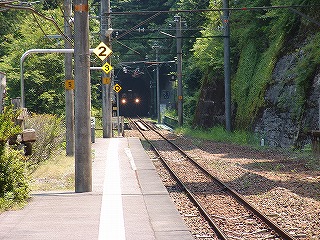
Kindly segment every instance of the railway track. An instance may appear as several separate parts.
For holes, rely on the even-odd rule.
[[[130,120],[136,127],[145,139],[150,143],[169,172],[184,190],[187,194],[189,198],[198,209],[214,231],[216,235],[219,239],[296,239],[273,222],[266,216],[244,199],[242,196],[212,175],[191,157],[164,136],[152,125],[148,124],[141,119],[136,121]]]

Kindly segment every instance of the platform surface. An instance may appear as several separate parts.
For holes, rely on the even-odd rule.
[[[16,211],[10,211],[0,214],[0,240],[45,240],[49,239],[78,240],[99,239],[122,240],[189,240],[194,239],[180,216],[161,181],[151,161],[145,152],[138,138],[120,138],[102,139],[98,138],[92,146],[94,156],[92,165],[93,169],[93,191],[88,193],[60,192],[48,192],[34,193],[30,202],[24,209]]]

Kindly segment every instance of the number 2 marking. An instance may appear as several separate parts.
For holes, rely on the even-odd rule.
[[[105,53],[107,49],[106,48],[105,46],[101,46],[100,45],[99,50],[103,49],[102,50],[99,54],[99,56],[105,57],[106,56],[107,56]]]
[[[102,42],[94,49],[93,53],[94,52],[102,61],[112,53],[111,49],[107,48],[109,47],[107,46]]]

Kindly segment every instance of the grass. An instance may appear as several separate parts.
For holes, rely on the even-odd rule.
[[[222,142],[233,143],[241,145],[251,145],[258,146],[259,142],[258,138],[251,133],[246,131],[239,130],[232,132],[227,132],[222,126],[218,126],[207,130],[200,129],[196,129],[188,127],[177,129],[177,132],[185,135],[200,139],[217,141],[218,142]]]
[[[49,160],[45,162],[38,167],[35,172],[33,172],[31,176],[32,180],[30,186],[32,191],[42,191],[65,190],[74,190],[74,181],[75,183],[74,176],[74,157],[58,156],[53,160]]]
[[[40,164],[35,171],[31,173],[30,179],[30,188],[32,192],[53,191],[61,190],[66,191],[73,191],[75,183],[74,176],[74,157],[68,157],[61,155],[54,158]],[[27,201],[17,202],[12,201],[9,196],[6,198],[0,198],[0,213],[9,210],[16,210],[21,209],[25,205]]]

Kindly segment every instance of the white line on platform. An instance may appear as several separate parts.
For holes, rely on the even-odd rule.
[[[130,148],[126,148],[124,149],[127,156],[128,156],[129,160],[132,170],[136,171],[137,169],[136,165],[134,161],[134,159],[131,152]]]
[[[118,139],[114,138],[110,139],[107,156],[106,163],[106,168],[102,201],[100,218],[99,233],[99,240],[125,240],[125,233],[123,213],[120,180],[120,173],[118,151]]]

